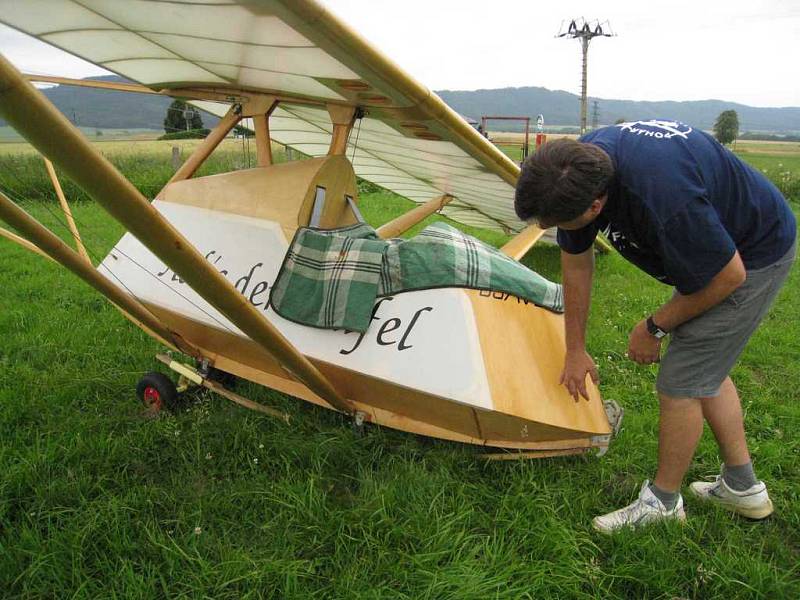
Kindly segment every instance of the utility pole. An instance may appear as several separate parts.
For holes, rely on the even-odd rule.
[[[592,128],[593,130],[598,128],[599,118],[599,109],[597,100],[593,100],[592,121]]]
[[[602,24],[597,20],[589,22],[582,18],[572,19],[566,31],[560,31],[556,37],[567,37],[580,40],[582,51],[582,68],[581,101],[580,130],[581,134],[586,133],[587,123],[587,80],[588,54],[589,42],[595,37],[611,37],[615,35],[610,29],[610,25],[607,21]],[[610,31],[608,33],[604,30],[603,25]]]

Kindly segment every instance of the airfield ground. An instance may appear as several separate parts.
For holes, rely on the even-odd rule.
[[[757,473],[769,483],[777,513],[765,523],[752,523],[687,499],[688,523],[604,538],[590,529],[590,517],[628,503],[655,469],[658,407],[653,388],[656,368],[637,366],[624,358],[628,330],[671,293],[614,254],[599,257],[588,348],[600,365],[602,393],[627,408],[623,429],[605,457],[560,458],[526,462],[485,463],[477,449],[372,427],[359,439],[340,416],[245,382],[236,391],[291,413],[291,425],[245,410],[215,396],[198,393],[179,414],[144,420],[133,389],[142,373],[159,368],[153,357],[160,347],[71,274],[0,239],[0,596],[7,598],[71,597],[348,598],[800,598],[800,297],[800,266],[794,271],[775,308],[752,341],[732,376],[741,390]],[[39,158],[7,143],[0,145],[0,189],[22,199],[24,207],[59,234],[64,232]],[[104,142],[99,145],[146,194],[153,194],[170,176],[171,142]],[[737,151],[788,191],[800,216],[800,145],[739,144]],[[102,258],[124,230],[69,184],[64,185],[90,252]],[[363,186],[362,209],[370,223],[384,222],[410,206],[403,199]],[[720,464],[708,430],[688,474],[689,480],[715,474]],[[557,248],[536,246],[524,262],[550,278],[559,279]],[[240,141],[231,143],[212,160],[207,172],[247,164]],[[506,238],[471,230],[494,245]]]

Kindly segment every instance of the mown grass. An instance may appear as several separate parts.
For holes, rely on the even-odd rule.
[[[688,500],[689,523],[605,537],[591,531],[590,517],[629,502],[655,467],[658,407],[653,390],[655,367],[640,367],[624,359],[628,329],[667,297],[670,291],[614,255],[599,257],[588,348],[600,364],[603,396],[618,400],[627,410],[623,429],[606,457],[561,458],[527,462],[485,463],[476,449],[373,427],[359,438],[340,416],[252,384],[240,384],[239,393],[290,412],[291,426],[202,393],[194,395],[185,410],[153,420],[144,419],[133,389],[142,373],[158,368],[152,356],[161,348],[68,272],[0,239],[0,596],[10,598],[244,598],[795,598],[800,596],[800,348],[798,344],[800,277],[795,269],[777,304],[748,347],[733,376],[742,393],[751,448],[759,476],[768,482],[778,511],[765,523],[752,523]],[[121,236],[122,229],[90,202],[77,202],[73,210],[90,247],[100,257]],[[112,157],[143,190],[159,187],[170,174],[146,157]],[[46,180],[35,179],[19,188],[26,208],[57,232],[65,233],[49,208]],[[407,201],[374,190],[361,198],[364,215],[376,225],[405,210]],[[687,477],[691,479],[715,473],[719,464],[712,436],[706,433]],[[558,250],[542,246],[530,253],[524,262],[553,279],[559,279]],[[1,162],[0,175],[19,178],[34,164]],[[506,238],[474,231],[498,245]]]

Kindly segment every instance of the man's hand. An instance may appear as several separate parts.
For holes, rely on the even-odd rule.
[[[567,353],[565,360],[565,365],[560,378],[560,383],[564,385],[572,396],[575,402],[577,402],[579,393],[587,402],[589,399],[588,392],[586,386],[586,377],[587,373],[591,376],[592,380],[595,384],[599,384],[599,376],[596,364],[588,353],[584,351],[575,351]]]
[[[661,340],[650,334],[647,329],[646,320],[642,320],[635,326],[630,335],[629,342],[628,357],[635,362],[641,364],[651,364],[659,361],[660,355]]]

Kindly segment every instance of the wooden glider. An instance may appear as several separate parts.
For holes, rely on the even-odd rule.
[[[436,211],[462,224],[518,234],[502,250],[518,260],[541,238],[542,231],[519,221],[513,211],[513,190],[520,169],[434,95],[313,0],[209,3],[127,2],[51,0],[47,11],[9,0],[0,0],[0,21],[139,83],[91,82],[91,86],[185,98],[222,120],[150,203],[27,80],[0,56],[0,115],[128,230],[95,270],[75,226],[70,222],[78,253],[67,247],[6,197],[0,197],[0,214],[24,239],[3,230],[3,235],[68,267],[111,300],[148,333],[194,360],[199,368],[160,356],[184,380],[205,386],[241,404],[272,414],[208,380],[209,366],[352,416],[358,423],[366,421],[428,436],[520,452],[489,458],[556,456],[606,448],[619,418],[589,381],[589,401],[574,402],[558,382],[565,348],[562,317],[504,293],[457,289],[434,289],[380,298],[373,307],[372,324],[366,334],[304,327],[281,318],[268,307],[267,297],[297,227],[337,228],[359,222],[357,176],[415,201],[420,206],[379,229],[381,237],[397,236]],[[192,176],[237,123],[256,131],[257,167],[205,177]],[[272,157],[273,140],[311,158],[276,164]],[[144,393],[159,396],[155,382]]]

